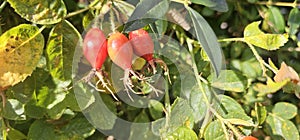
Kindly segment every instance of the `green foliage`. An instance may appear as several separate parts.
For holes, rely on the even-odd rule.
[[[275,139],[298,140],[300,127],[299,103],[300,95],[299,60],[300,34],[299,29],[300,21],[299,2],[292,0],[283,1],[241,0],[234,1],[216,0],[106,0],[81,1],[61,0],[0,0],[0,34],[0,102],[0,139],[29,139],[33,140],[48,139],[108,139],[106,135],[111,135],[116,139],[148,139],[193,140],[197,139],[214,140],[240,139],[245,136],[251,135],[261,139]],[[85,33],[90,27],[98,27],[103,30],[107,38],[115,30],[127,35],[130,31],[143,28],[150,33],[155,45],[156,74],[152,73],[152,69],[147,67],[146,61],[138,58],[132,69],[145,77],[142,82],[130,75],[135,90],[142,91],[141,94],[128,93],[135,97],[133,101],[128,98],[128,94],[119,89],[123,83],[113,78],[123,75],[120,69],[115,69],[111,59],[106,60],[103,66],[104,79],[113,84],[108,84],[120,98],[119,102],[114,100],[108,91],[102,89],[102,85],[97,83],[100,77],[90,75],[84,79],[80,79],[88,74],[91,68],[82,54],[82,44]],[[165,62],[168,69],[164,68],[161,60]],[[154,94],[152,85],[159,91]]]

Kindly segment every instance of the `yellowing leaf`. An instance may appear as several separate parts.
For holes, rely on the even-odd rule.
[[[268,78],[267,83],[266,85],[261,83],[257,83],[254,87],[254,90],[258,91],[259,93],[264,94],[274,93],[281,89],[284,85],[286,85],[289,80],[288,79],[278,82],[274,82],[272,79]]]
[[[288,40],[288,35],[286,34],[267,34],[261,31],[259,28],[260,21],[256,22],[254,22],[250,24],[245,28],[244,33],[244,37],[245,41],[251,44],[264,49],[269,50],[274,50],[278,49],[285,44]]]
[[[8,1],[13,9],[23,18],[34,23],[39,24],[52,24],[60,22],[66,15],[67,14],[67,10],[63,0],[8,0]]]
[[[252,123],[254,122],[249,121],[251,122],[245,120],[233,118],[229,118],[231,119],[226,119],[226,121],[228,121],[232,124],[236,125],[249,126],[256,126]]]
[[[1,35],[0,40],[1,44],[0,45],[0,89],[3,89],[7,87],[12,86],[22,81],[34,71],[43,51],[44,43],[44,37],[40,32],[38,27],[27,24],[22,24],[13,28]]]
[[[285,62],[283,62],[282,61],[281,66],[279,70],[276,74],[274,78],[274,79],[276,82],[280,82],[286,79],[288,79],[292,80],[293,83],[298,83],[300,80],[297,72],[291,67],[285,64]]]

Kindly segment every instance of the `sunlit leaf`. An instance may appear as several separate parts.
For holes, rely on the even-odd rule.
[[[42,0],[44,1],[38,0],[31,0],[27,1],[21,0],[7,0],[10,4],[15,10],[19,15],[27,20],[37,24],[52,24],[57,23],[61,21],[63,17],[65,17],[67,13],[67,10],[63,1],[64,0]]]
[[[238,125],[246,126],[250,126],[254,127],[255,125],[251,122],[240,119],[233,118],[231,119],[227,119],[225,120],[231,123],[231,124]]]
[[[196,134],[193,130],[186,127],[179,127],[177,130],[168,135],[165,139],[168,140],[183,140],[181,139],[188,140],[194,140],[198,139],[197,135]]]
[[[284,80],[279,82],[275,82],[271,79],[269,77],[266,84],[259,83],[255,84],[254,89],[255,90],[264,95],[266,94],[273,93],[277,92],[279,90],[284,86],[286,85],[289,80]]]
[[[267,112],[266,107],[260,104],[261,103],[256,103],[255,106],[255,111],[257,120],[259,124],[263,124],[267,116]]]
[[[38,106],[43,107],[49,109],[53,108],[54,106],[63,101],[66,95],[66,93],[60,92],[62,93],[58,93],[54,92],[51,88],[50,90],[49,87],[44,86],[39,92],[39,93],[37,97],[38,102],[37,103]]]
[[[290,103],[284,102],[278,102],[280,103],[276,103],[272,111],[273,114],[282,118],[287,119],[291,119],[297,115],[297,106],[294,105]]]
[[[48,64],[50,72],[52,76],[56,82],[62,82],[71,80],[72,61],[74,56],[74,51],[76,46],[79,41],[81,41],[81,37],[79,33],[76,29],[72,24],[65,20],[64,21],[56,25],[51,31],[49,35],[46,51],[48,60]]]
[[[8,99],[6,103],[4,108],[3,109],[3,114],[2,114],[4,118],[12,120],[22,120],[26,119],[26,117],[24,113],[25,111],[24,106],[25,105],[21,103],[17,100],[13,99]]]
[[[225,134],[223,130],[221,122],[219,120],[215,120],[217,121],[214,121],[210,123],[209,124],[205,130],[204,135],[204,139],[207,140],[226,140]]]
[[[245,28],[244,33],[244,37],[245,41],[254,45],[261,48],[268,50],[274,50],[278,49],[285,44],[288,40],[288,35],[286,34],[267,34],[261,31],[259,28],[260,21],[256,22],[254,22],[250,24]]]
[[[221,71],[220,75],[217,79],[212,82],[212,86],[220,89],[228,91],[241,92],[245,90],[247,86],[247,78],[245,77],[240,73],[238,73],[232,70],[225,70]]]
[[[40,32],[38,27],[27,24],[21,24],[16,27],[12,28],[0,36],[0,40],[1,44],[0,45],[0,85],[0,89],[6,88],[6,87],[14,85],[22,81],[27,77],[31,75],[41,57],[43,51],[44,45],[44,37]]]
[[[278,135],[283,137],[284,139],[289,140],[298,140],[299,138],[299,133],[296,127],[291,121],[287,120],[284,119],[275,115],[268,115],[267,119],[266,120],[267,126],[270,131],[272,137],[273,136]]]

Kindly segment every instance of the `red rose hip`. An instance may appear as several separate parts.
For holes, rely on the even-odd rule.
[[[98,28],[94,28],[91,28],[87,33],[84,38],[83,45],[83,52],[85,57],[92,66],[94,68],[97,70],[101,69],[102,66],[107,57],[108,53],[107,52],[107,41],[105,36],[103,32]]]

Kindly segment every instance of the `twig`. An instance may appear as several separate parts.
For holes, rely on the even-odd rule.
[[[3,91],[1,89],[0,91],[0,95],[2,99],[3,109],[5,107],[6,103],[6,97]]]

